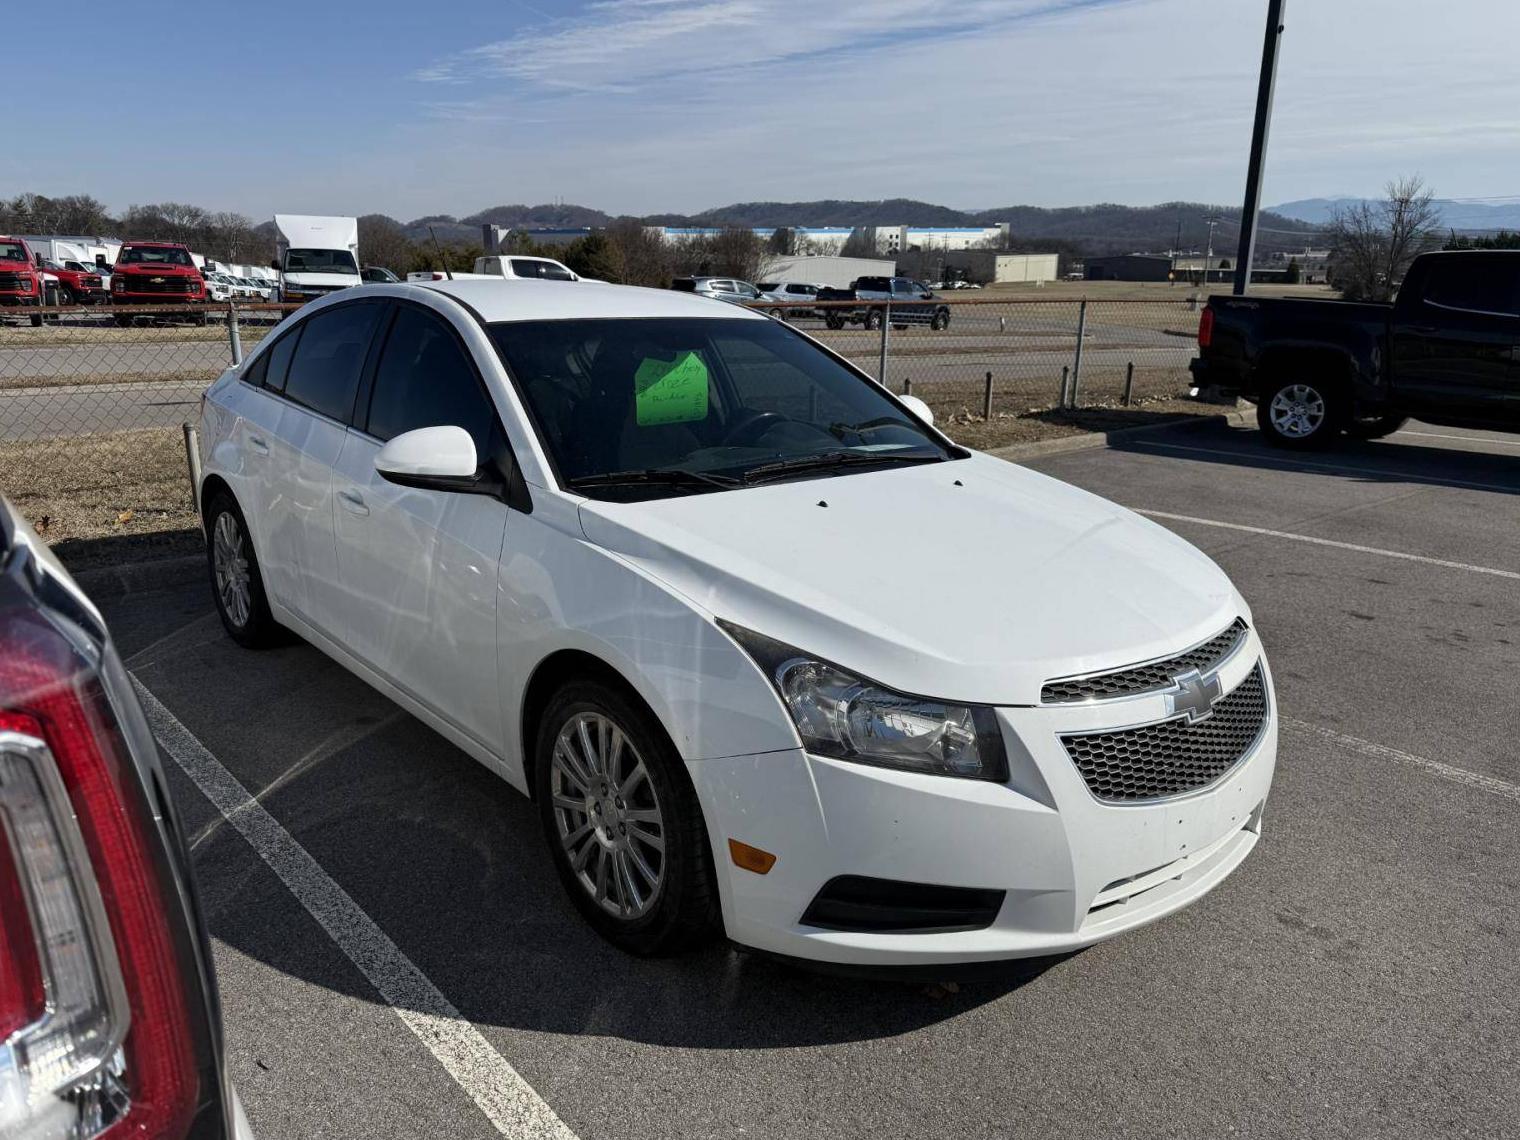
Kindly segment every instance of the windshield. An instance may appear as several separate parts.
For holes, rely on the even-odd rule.
[[[136,264],[151,264],[174,265],[193,267],[193,262],[188,250],[177,248],[151,247],[123,247],[117,263]]]
[[[800,334],[774,320],[647,318],[541,321],[494,324],[491,329],[557,467],[567,483],[621,473],[643,473],[644,482],[601,486],[587,494],[624,499],[715,489],[724,483],[755,478],[813,477],[907,461],[931,462],[958,456],[934,438],[881,390]],[[650,472],[717,477],[649,482]]]
[[[352,254],[346,250],[316,249],[293,249],[287,251],[285,263],[285,272],[314,272],[358,275],[358,270]]]
[[[29,261],[25,248],[18,242],[0,242],[0,261]]]

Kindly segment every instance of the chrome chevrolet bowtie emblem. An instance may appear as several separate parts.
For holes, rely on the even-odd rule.
[[[1172,688],[1165,691],[1169,716],[1185,716],[1188,724],[1196,724],[1214,715],[1214,705],[1222,695],[1222,685],[1216,673],[1205,677],[1195,669],[1173,677]]]

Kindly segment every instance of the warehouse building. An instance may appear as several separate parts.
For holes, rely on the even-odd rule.
[[[1171,256],[1139,253],[1086,258],[1084,278],[1095,281],[1155,281],[1164,282],[1170,280],[1173,262]]]
[[[796,282],[828,286],[835,288],[849,288],[856,278],[868,276],[893,276],[896,271],[895,262],[887,260],[822,255],[824,256],[774,257],[763,263],[761,279],[767,282]]]

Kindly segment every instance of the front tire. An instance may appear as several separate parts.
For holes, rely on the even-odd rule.
[[[950,321],[950,316],[948,311],[935,311],[930,323],[931,329],[935,331],[942,331],[948,328]]]
[[[205,513],[209,572],[216,608],[229,636],[246,648],[259,649],[271,647],[285,641],[284,632],[272,618],[258,562],[243,515],[231,495],[221,491],[212,497]]]
[[[554,866],[578,911],[599,934],[623,950],[641,956],[666,955],[688,949],[714,936],[720,924],[715,878],[703,817],[683,761],[652,715],[619,690],[598,680],[568,683],[553,696],[542,718],[535,748],[534,791]]]
[[[1330,446],[1339,434],[1346,419],[1344,402],[1339,392],[1321,380],[1312,377],[1274,382],[1265,389],[1257,405],[1258,425],[1268,444],[1286,449],[1307,450]]]
[[[883,322],[883,316],[881,312],[876,310],[871,310],[866,315],[863,322],[865,329],[869,331],[875,331],[880,329]]]

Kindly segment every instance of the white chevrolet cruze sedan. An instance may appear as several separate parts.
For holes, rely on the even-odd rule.
[[[991,960],[1069,951],[1163,916],[1200,897],[1238,866],[1256,843],[1276,759],[1272,678],[1243,599],[1209,558],[1159,526],[1083,491],[949,442],[920,401],[894,395],[807,335],[764,316],[690,294],[587,283],[470,280],[346,290],[301,309],[208,390],[200,429],[201,495],[216,602],[230,635],[253,648],[294,630],[535,800],[556,867],[578,909],[608,939],[635,953],[669,952],[721,931],[738,944],[791,957],[870,966]]]

